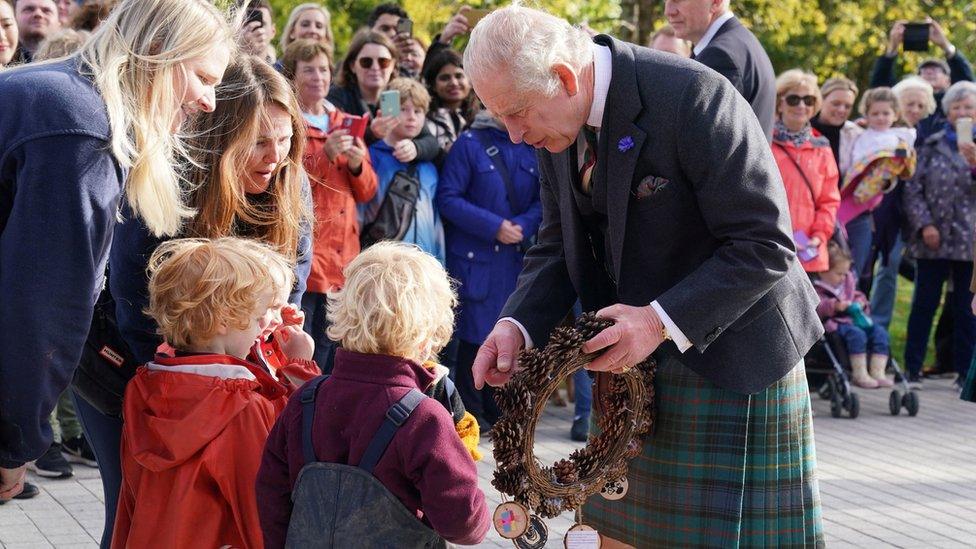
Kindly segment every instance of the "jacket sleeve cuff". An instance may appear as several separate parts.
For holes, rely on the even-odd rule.
[[[499,322],[506,321],[510,322],[516,326],[522,334],[525,342],[525,349],[530,349],[534,347],[533,341],[526,328],[518,321],[512,317],[503,317],[496,322],[496,324]]]
[[[659,303],[655,300],[650,305],[658,315],[667,330],[668,334],[677,347],[679,352],[683,353],[691,347],[692,343],[665,312]]]

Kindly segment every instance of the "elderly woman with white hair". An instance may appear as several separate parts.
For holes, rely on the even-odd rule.
[[[905,215],[902,207],[904,185],[897,185],[892,192],[886,194],[880,205],[872,213],[875,228],[874,235],[874,249],[880,260],[871,288],[871,316],[874,321],[886,328],[890,325],[894,308],[899,272],[905,240],[901,233],[905,224]],[[916,128],[920,122],[935,112],[937,108],[932,86],[925,80],[917,76],[909,76],[897,83],[892,89],[899,102],[902,123],[909,128]]]
[[[939,305],[945,283],[949,280],[954,287],[948,305],[954,314],[953,361],[961,383],[968,371],[976,342],[976,319],[970,307],[973,296],[970,286],[973,270],[973,240],[976,223],[976,147],[973,143],[971,125],[967,127],[958,123],[963,117],[976,118],[976,84],[965,81],[951,85],[941,102],[948,119],[942,130],[930,135],[918,149],[918,166],[914,177],[905,184],[904,204],[909,226],[908,254],[916,259],[915,291],[908,323],[905,359],[910,381],[920,384],[922,363],[926,351],[934,313]],[[965,136],[956,134],[960,128],[971,133]]]

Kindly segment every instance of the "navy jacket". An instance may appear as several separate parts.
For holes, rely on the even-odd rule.
[[[158,334],[156,322],[142,311],[149,305],[147,268],[150,257],[157,247],[166,240],[155,237],[139,219],[133,219],[126,205],[122,212],[123,221],[116,226],[114,244],[111,251],[109,284],[111,293],[116,303],[116,317],[121,334],[140,364],[152,360],[163,338]],[[289,299],[290,303],[301,303],[311,266],[311,227],[305,227],[301,234],[298,248],[298,261],[295,269],[296,285]]]
[[[775,75],[770,59],[758,39],[733,16],[721,26],[706,47],[694,59],[724,76],[749,103],[757,117],[768,141],[771,141],[776,102]]]
[[[43,455],[53,439],[47,417],[72,378],[90,327],[94,304],[101,287],[125,175],[110,152],[110,129],[104,102],[91,81],[79,73],[75,59],[57,63],[11,69],[0,73],[0,350],[0,467],[12,468]]]
[[[539,174],[535,152],[529,145],[512,143],[505,132],[495,128],[464,131],[454,145],[446,158],[437,192],[437,206],[444,222],[447,247],[447,269],[460,283],[459,292],[460,304],[455,332],[461,340],[480,345],[490,331],[510,294],[514,291],[524,254],[541,221],[542,209],[539,193]],[[475,133],[486,134],[498,149],[508,169],[517,198],[516,203],[519,210],[514,212],[501,175]],[[496,240],[495,235],[505,218],[521,226],[525,240],[521,245],[505,245]]]

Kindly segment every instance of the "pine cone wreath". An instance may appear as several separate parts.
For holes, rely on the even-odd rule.
[[[597,318],[592,312],[581,316],[573,327],[561,327],[554,330],[546,347],[523,351],[518,358],[520,367],[506,386],[496,391],[496,399],[503,416],[492,429],[496,469],[492,485],[544,518],[553,518],[563,511],[577,509],[587,498],[600,490],[606,482],[624,476],[628,460],[640,454],[642,437],[653,428],[653,374],[655,363],[650,358],[625,374],[611,376],[606,391],[600,396],[604,411],[598,422],[601,433],[587,445],[549,467],[539,466],[531,450],[535,427],[546,406],[545,396],[551,394],[568,377],[586,365],[597,354],[583,355],[581,345],[614,323],[610,320]]]

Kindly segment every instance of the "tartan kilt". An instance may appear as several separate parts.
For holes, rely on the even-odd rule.
[[[802,363],[769,388],[755,395],[743,395],[712,384],[670,356],[659,360],[655,381],[657,404],[655,432],[645,441],[643,454],[631,461],[628,472],[629,490],[623,499],[611,502],[598,495],[589,498],[583,509],[583,522],[612,538],[638,548],[659,547],[824,547],[820,495],[818,486],[810,400]]]

